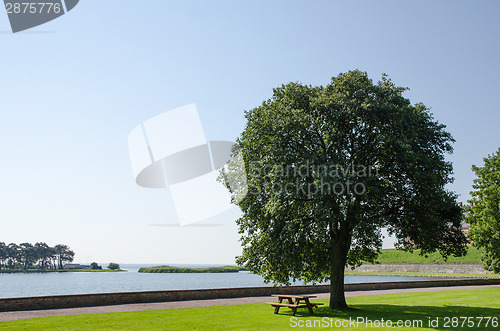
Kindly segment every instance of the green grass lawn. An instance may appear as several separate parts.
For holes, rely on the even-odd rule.
[[[282,308],[279,315],[273,314],[273,308],[265,303],[228,306],[135,312],[53,317],[11,322],[0,322],[0,330],[143,330],[270,330],[299,329],[299,325],[314,325],[332,330],[375,330],[386,329],[409,330],[469,330],[484,329],[499,330],[500,326],[492,327],[490,319],[489,326],[485,328],[486,319],[482,319],[480,327],[477,326],[481,317],[500,317],[500,288],[467,290],[396,294],[348,298],[351,309],[344,311],[332,311],[327,307],[317,307],[315,316],[310,316],[305,309],[299,309],[294,319],[290,314],[290,310]],[[387,328],[371,326],[363,323],[349,325],[350,319],[356,322],[358,318],[369,319],[373,323],[390,320],[395,324],[399,321],[414,324],[417,327]],[[458,319],[458,325],[451,318],[471,317],[461,328],[462,319]],[[429,321],[434,321],[438,318],[438,326],[429,326]],[[448,327],[445,327],[446,318],[450,318]],[[323,303],[328,304],[328,300],[314,300]],[[468,327],[467,322],[475,325]],[[316,329],[314,326],[304,329]],[[343,321],[345,327],[340,326]]]
[[[385,249],[381,250],[381,253],[378,258],[378,262],[383,263],[454,263],[481,263],[481,256],[482,252],[483,251],[469,245],[467,253],[464,257],[455,257],[451,256],[445,261],[442,257],[439,252],[432,253],[428,257],[420,256],[419,253],[419,249],[411,253],[394,249]]]

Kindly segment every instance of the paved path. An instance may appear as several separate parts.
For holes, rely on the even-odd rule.
[[[63,316],[81,314],[91,314],[121,312],[140,311],[180,308],[205,307],[253,303],[270,302],[270,297],[265,296],[263,297],[252,297],[221,299],[199,300],[152,303],[127,304],[121,305],[90,307],[43,310],[6,312],[0,312],[0,321],[8,321],[53,316]],[[346,297],[350,297],[376,295],[396,293],[423,292],[454,290],[493,288],[500,288],[500,285],[480,285],[478,286],[461,286],[439,287],[404,289],[378,290],[366,291],[354,291],[346,292]],[[329,293],[314,294],[320,299],[329,297]]]

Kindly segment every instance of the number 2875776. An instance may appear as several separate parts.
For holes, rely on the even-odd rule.
[[[63,10],[60,3],[44,2],[32,3],[34,2],[6,2],[5,5],[7,14],[49,14],[53,13],[58,14]]]

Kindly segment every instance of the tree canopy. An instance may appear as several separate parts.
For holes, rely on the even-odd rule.
[[[57,256],[59,265],[59,269],[63,269],[64,267],[64,263],[67,262],[73,262],[75,253],[66,245],[60,244],[59,244],[54,247],[56,256]]]
[[[63,269],[63,262],[72,262],[75,253],[66,245],[59,244],[54,247],[51,247],[44,242],[38,242],[34,244],[28,243],[22,243],[18,245],[13,243],[7,245],[0,241],[0,270],[5,269],[11,269],[9,270],[20,269],[25,270],[34,268],[42,270],[51,269]]]
[[[92,270],[101,270],[102,268],[102,266],[101,266],[97,263],[96,262],[92,262],[90,265]]]
[[[421,103],[413,104],[403,96],[405,88],[395,86],[385,74],[375,85],[364,72],[356,70],[334,76],[329,85],[315,87],[298,83],[290,83],[274,89],[273,97],[245,114],[247,121],[245,129],[237,140],[238,153],[244,160],[245,179],[241,180],[242,169],[237,165],[227,167],[222,177],[233,196],[233,202],[241,208],[243,215],[237,221],[241,235],[242,255],[237,258],[237,263],[277,284],[289,284],[291,280],[300,279],[308,282],[331,281],[330,308],[346,308],[344,293],[344,267],[374,261],[382,244],[381,229],[385,227],[397,238],[397,247],[406,250],[421,249],[422,255],[439,250],[444,256],[465,254],[466,239],[460,230],[462,214],[455,195],[444,187],[452,181],[452,165],[445,160],[445,154],[452,153],[452,138],[443,125],[434,120],[427,107]]]
[[[497,152],[484,158],[484,166],[480,167],[476,166],[471,167],[477,177],[474,181],[473,188],[474,189],[471,193],[472,198],[467,208],[466,221],[470,224],[469,233],[470,238],[476,246],[485,248],[482,258],[486,270],[494,271],[496,273],[500,273],[500,147]]]
[[[111,262],[111,263],[108,264],[107,268],[111,270],[120,270],[120,265],[116,263]]]

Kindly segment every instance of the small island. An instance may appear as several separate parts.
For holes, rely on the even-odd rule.
[[[236,266],[209,267],[205,268],[184,268],[165,265],[164,266],[146,267],[140,268],[138,272],[143,273],[220,273],[237,272],[246,270],[244,267]]]
[[[89,265],[73,263],[75,252],[68,246],[63,244],[59,244],[52,247],[44,242],[39,242],[32,244],[27,242],[19,244],[14,243],[6,244],[0,241],[0,273],[36,273],[59,272],[112,272],[127,271],[121,269],[119,264],[113,262],[109,263],[107,269],[104,269],[94,261]]]

